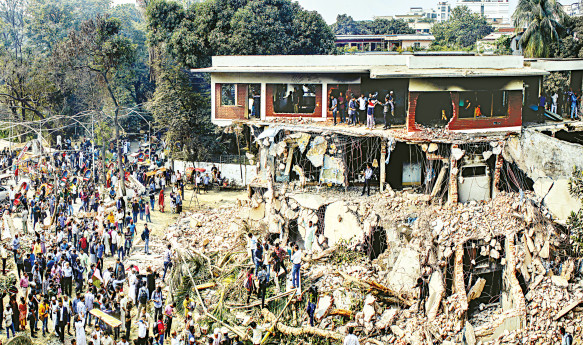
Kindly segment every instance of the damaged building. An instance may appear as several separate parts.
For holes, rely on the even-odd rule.
[[[320,254],[343,245],[365,252],[375,266],[375,280],[386,283],[380,287],[393,293],[397,307],[381,307],[375,296],[367,295],[362,312],[353,315],[354,324],[362,327],[367,335],[381,332],[383,344],[405,339],[410,343],[459,342],[517,341],[527,339],[532,343],[543,343],[550,335],[549,327],[575,307],[555,319],[538,311],[558,315],[583,295],[583,291],[568,286],[579,269],[563,248],[570,242],[562,226],[571,211],[577,211],[581,203],[569,195],[568,184],[574,165],[583,169],[583,141],[577,133],[582,127],[576,122],[545,122],[542,114],[531,106],[538,103],[544,75],[558,71],[570,73],[572,86],[580,91],[583,61],[527,60],[519,56],[370,55],[328,56],[214,56],[212,67],[200,70],[211,74],[212,122],[220,126],[242,125],[246,128],[250,159],[257,167],[257,178],[249,184],[249,220],[273,238],[300,243],[304,248]],[[332,96],[338,100],[364,95],[382,102],[391,91],[394,96],[394,113],[390,115],[391,128],[384,129],[383,106],[374,106],[375,129],[334,123],[330,102]],[[345,310],[348,297],[338,291],[321,298],[317,312],[323,328],[332,310]],[[407,319],[408,309],[418,310],[419,278],[427,285],[428,293],[424,303],[427,319]],[[568,288],[576,293],[562,303],[549,302],[535,291],[544,286],[549,292]],[[373,196],[360,198],[366,165],[373,167]],[[565,268],[549,277],[551,263],[560,257]],[[321,284],[323,290],[346,278],[343,274]],[[314,277],[332,268],[323,266],[308,273]],[[536,322],[548,322],[545,328]]]

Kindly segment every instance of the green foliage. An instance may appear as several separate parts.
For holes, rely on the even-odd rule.
[[[198,3],[185,10],[176,3],[164,0],[157,0],[148,4],[147,17],[149,33],[148,37],[151,45],[162,47],[185,66],[192,67],[206,66],[210,64],[210,57],[215,55],[288,54],[325,54],[334,50],[334,35],[318,13],[306,11],[298,4],[289,0],[211,0]]]
[[[178,157],[193,161],[203,161],[211,154],[224,151],[214,132],[214,127],[210,121],[209,98],[194,91],[187,74],[168,59],[163,59],[159,68],[161,72],[158,78],[158,83],[152,99],[148,104],[148,109],[154,117],[157,128],[166,130],[166,138],[173,157]]]
[[[482,38],[489,34],[493,31],[493,27],[487,23],[486,18],[478,14],[472,13],[467,6],[459,6],[454,8],[448,21],[441,22],[434,25],[432,31],[435,38],[434,45],[439,46],[446,46],[450,48],[464,48],[473,47],[478,39]]]
[[[571,238],[574,241],[576,250],[580,252],[583,248],[583,208],[576,213],[573,211],[567,220],[567,226],[570,232]],[[577,198],[581,201],[583,201],[583,171],[579,168],[575,167],[573,170],[572,176],[569,181],[569,191],[572,196]]]
[[[514,24],[515,28],[526,28],[519,42],[523,48],[525,57],[547,57],[551,56],[551,45],[554,41],[558,43],[565,29],[563,23],[566,17],[566,15],[560,3],[555,0],[520,0],[513,15]]]
[[[369,34],[378,35],[401,34],[413,34],[416,32],[409,27],[405,21],[392,19],[380,19],[360,21],[355,21],[351,16],[344,14],[338,15],[335,23],[330,26],[336,35],[358,35]]]
[[[543,79],[543,89],[545,94],[551,95],[556,91],[559,95],[569,89],[570,81],[570,72],[552,72],[548,75],[545,75]]]
[[[512,40],[512,36],[508,35],[504,35],[500,37],[499,37],[496,42],[496,49],[495,53],[498,55],[511,55],[512,53],[511,44]]]

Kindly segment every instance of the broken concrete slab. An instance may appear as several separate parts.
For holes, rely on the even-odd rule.
[[[316,136],[310,145],[311,147],[306,154],[306,158],[311,162],[314,167],[320,167],[323,165],[324,155],[327,149],[327,143],[326,139],[322,136]]]
[[[421,274],[421,267],[419,258],[420,256],[419,252],[409,247],[402,249],[393,268],[389,274],[390,287],[397,291],[413,294],[417,280]]]
[[[429,296],[426,302],[426,308],[428,320],[435,320],[440,306],[441,301],[445,293],[445,287],[443,283],[443,273],[439,270],[435,270],[432,274],[428,284],[429,292]]]
[[[482,278],[479,278],[469,291],[467,296],[468,302],[475,299],[479,298],[485,286],[486,282],[486,280]]]
[[[364,233],[357,217],[353,212],[350,212],[346,204],[342,201],[338,201],[329,205],[326,209],[324,221],[324,236],[328,238],[328,242],[330,246],[333,246],[342,240],[350,241],[355,238],[359,239],[363,238]]]

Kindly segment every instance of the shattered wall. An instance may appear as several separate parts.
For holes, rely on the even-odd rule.
[[[572,211],[577,212],[582,204],[568,193],[568,182],[574,167],[583,168],[583,146],[559,140],[532,129],[524,129],[521,137],[512,137],[508,139],[504,152],[504,159],[513,162],[534,181],[534,190],[539,197],[544,197],[544,203],[559,221],[565,221]]]

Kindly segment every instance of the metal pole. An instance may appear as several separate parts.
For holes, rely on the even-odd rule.
[[[92,150],[91,154],[92,156],[92,178],[94,182],[95,180],[95,156],[94,152],[95,152],[94,148],[95,140],[94,125],[93,112],[91,112],[91,116],[92,132]]]
[[[148,140],[149,142],[149,151],[150,165],[152,165],[153,160],[153,154],[151,148],[151,124],[148,120],[149,130]]]

